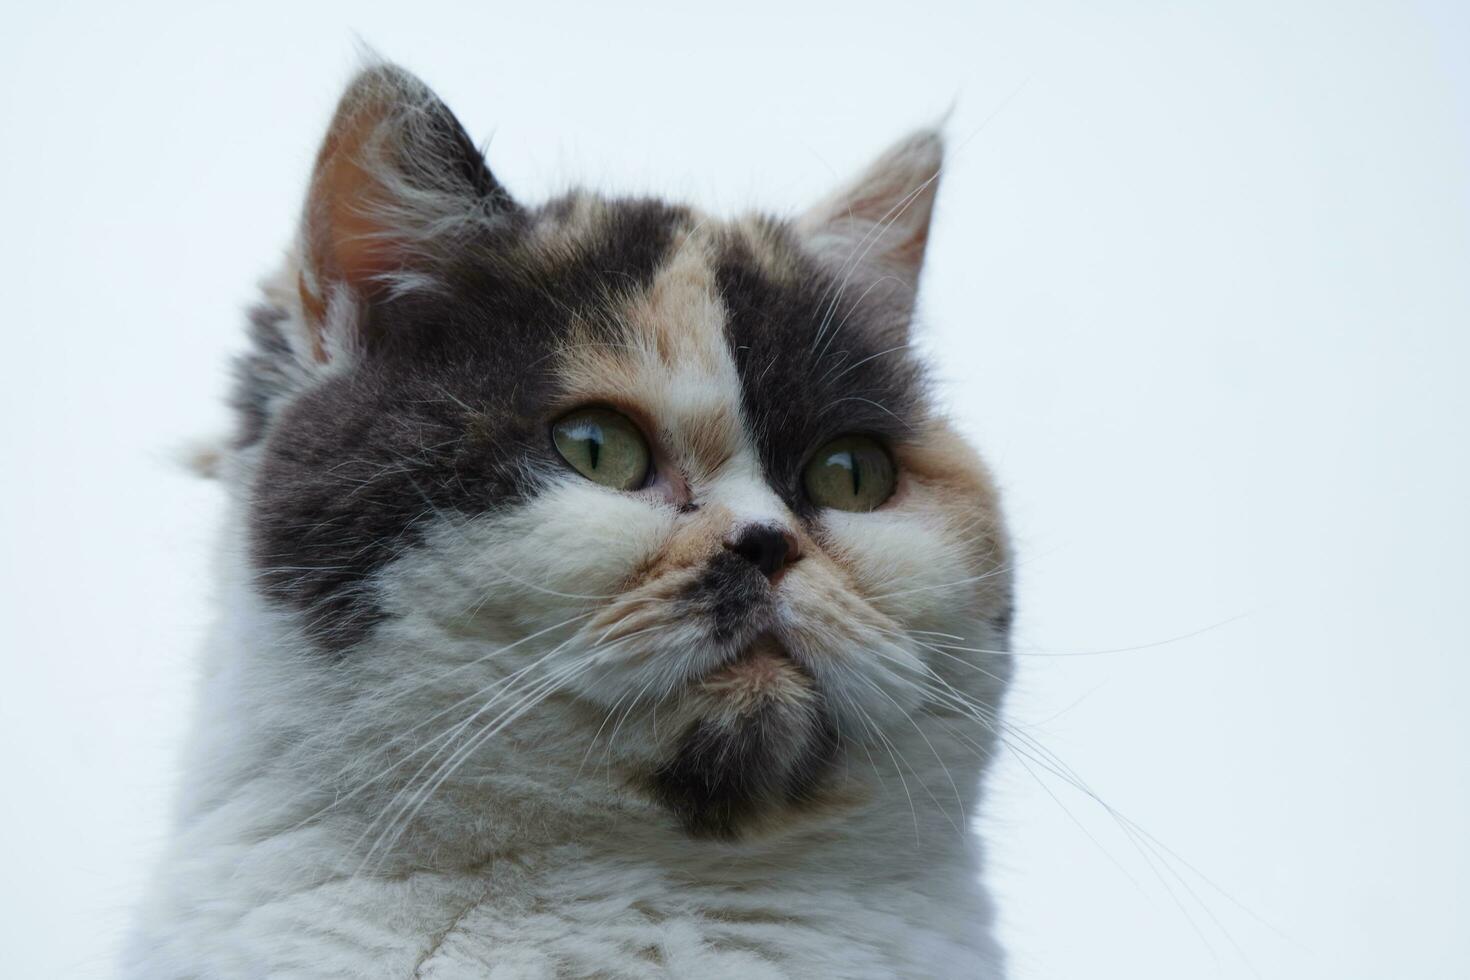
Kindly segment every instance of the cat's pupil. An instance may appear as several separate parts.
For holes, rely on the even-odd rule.
[[[852,487],[854,497],[859,496],[861,487],[861,470],[857,459],[851,451],[844,453],[852,478]]]
[[[586,438],[589,462],[590,468],[597,469],[602,441],[602,432],[600,427],[593,427]]]

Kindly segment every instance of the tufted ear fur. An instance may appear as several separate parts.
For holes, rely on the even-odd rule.
[[[365,307],[382,296],[432,281],[433,255],[490,226],[516,221],[523,212],[491,173],[477,148],[453,114],[418,78],[395,66],[377,63],[360,72],[343,95],[316,160],[300,229],[299,293],[312,357],[323,364],[368,342],[362,334]]]
[[[917,131],[890,147],[856,178],[809,209],[796,223],[812,251],[841,271],[841,276],[871,280],[871,289],[891,294],[894,304],[911,310],[924,258],[944,154],[943,138],[937,130],[927,129]]]

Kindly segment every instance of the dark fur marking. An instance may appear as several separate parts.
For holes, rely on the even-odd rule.
[[[783,807],[800,808],[815,801],[818,790],[838,756],[837,734],[819,702],[801,710],[769,701],[731,727],[707,721],[695,722],[685,731],[671,758],[653,773],[650,784],[655,797],[672,812],[689,835],[701,838],[736,839],[755,820]]]
[[[265,594],[305,611],[311,634],[336,651],[357,641],[381,618],[372,576],[397,554],[415,543],[436,511],[453,515],[478,514],[519,501],[530,492],[527,470],[559,466],[548,436],[552,400],[559,394],[551,354],[577,318],[619,340],[616,320],[591,314],[605,309],[610,295],[647,288],[687,213],[652,201],[615,202],[592,235],[546,262],[525,247],[516,223],[491,231],[480,241],[458,244],[454,258],[433,270],[446,289],[381,299],[368,308],[364,326],[368,348],[359,364],[292,400],[267,435],[252,507],[253,552]],[[242,429],[258,439],[265,426],[255,394],[243,401]],[[269,378],[269,363],[250,361],[248,377]]]
[[[811,517],[814,511],[801,489],[801,471],[809,456],[825,442],[845,433],[862,432],[895,444],[904,440],[922,417],[925,387],[921,366],[908,350],[894,349],[905,342],[908,310],[862,298],[867,284],[856,277],[844,287],[840,275],[803,252],[789,227],[771,220],[761,230],[788,275],[780,282],[764,271],[747,243],[733,236],[725,242],[716,269],[718,287],[729,314],[726,338],[742,379],[743,407],[755,433],[768,481],[798,516]]]
[[[263,304],[251,309],[248,313],[250,350],[236,359],[233,368],[235,382],[229,402],[237,415],[237,425],[234,443],[237,448],[246,448],[258,442],[264,435],[273,401],[291,392],[291,378],[286,372],[292,353],[282,328],[288,314],[276,307]]]
[[[752,564],[726,551],[721,551],[713,556],[687,593],[692,614],[699,615],[710,624],[710,633],[713,640],[723,645],[737,645],[765,626],[764,618],[769,611],[772,599],[770,583]]]

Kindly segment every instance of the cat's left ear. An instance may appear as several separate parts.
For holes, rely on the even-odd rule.
[[[894,300],[911,309],[925,254],[944,155],[944,140],[938,129],[925,129],[914,132],[889,148],[853,180],[811,208],[797,220],[797,228],[813,252],[839,270],[844,277],[850,274],[873,281],[875,289],[883,283],[892,283]]]

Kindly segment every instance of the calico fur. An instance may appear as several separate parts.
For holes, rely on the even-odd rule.
[[[222,608],[209,644],[176,828],[123,963],[126,977],[1001,977],[978,841],[970,830],[1009,672],[1010,554],[991,477],[937,408],[907,337],[942,157],[939,136],[924,131],[899,144],[850,185],[795,220],[757,215],[723,220],[680,205],[578,192],[534,208],[518,202],[493,175],[451,112],[401,68],[371,65],[349,87],[319,155],[297,241],[250,318],[251,349],[237,363],[237,433],[218,466],[231,501],[219,561]],[[556,419],[584,404],[616,408],[648,436],[658,478],[635,492],[610,491],[571,471],[549,437]],[[881,441],[901,474],[892,499],[866,514],[816,507],[803,488],[802,468],[824,442],[854,432]]]

